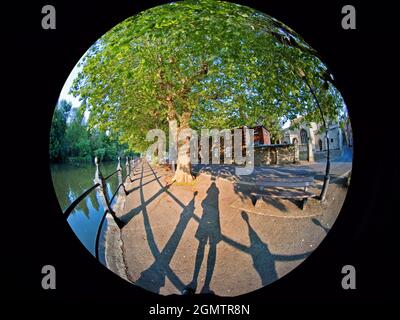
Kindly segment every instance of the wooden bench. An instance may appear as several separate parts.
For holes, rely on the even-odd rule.
[[[251,195],[256,197],[255,207],[259,207],[261,203],[263,197],[290,199],[301,200],[301,209],[303,210],[306,204],[308,199],[316,196],[316,195],[306,190],[312,185],[314,178],[312,177],[297,177],[295,178],[271,178],[257,179],[255,185],[258,189],[258,192],[252,192]]]

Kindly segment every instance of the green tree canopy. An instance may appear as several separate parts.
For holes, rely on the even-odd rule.
[[[320,116],[305,81],[298,74],[300,69],[306,74],[308,83],[314,88],[325,114],[334,119],[343,103],[340,95],[333,85],[326,81],[328,70],[315,52],[301,37],[288,27],[270,16],[247,7],[231,3],[213,0],[176,2],[156,7],[129,18],[109,31],[92,46],[81,61],[82,70],[71,88],[71,92],[82,99],[83,103],[90,111],[90,126],[116,134],[133,149],[143,151],[149,146],[145,139],[147,131],[155,128],[166,129],[169,121],[176,120],[180,128],[231,128],[244,125],[251,126],[263,124],[274,134],[279,134],[281,122],[302,115],[306,121],[320,121]]]
[[[66,156],[66,137],[67,121],[68,115],[71,109],[71,104],[65,100],[61,100],[57,105],[54,112],[50,131],[49,152],[50,160],[54,162],[59,162],[64,160]]]

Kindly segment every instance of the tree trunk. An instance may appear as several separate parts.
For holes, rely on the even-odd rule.
[[[174,177],[173,176],[173,181],[180,183],[185,183],[192,182],[194,179],[192,172],[190,152],[190,146],[191,130],[188,125],[190,114],[184,114],[180,119],[180,128],[176,129],[177,133],[169,132],[174,135],[174,138],[177,143],[177,166]]]
[[[186,183],[190,182],[194,180],[191,169],[192,169],[191,165],[190,150],[190,139],[185,139],[180,142],[178,141],[177,167],[175,172],[175,176],[173,177],[173,181],[180,183]]]

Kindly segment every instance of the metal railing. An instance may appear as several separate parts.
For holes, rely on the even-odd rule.
[[[95,190],[97,190],[103,203],[105,209],[96,233],[95,246],[95,257],[99,260],[99,248],[101,232],[107,213],[110,213],[119,228],[122,229],[125,224],[120,218],[118,218],[112,207],[113,201],[118,193],[124,193],[126,197],[128,193],[123,182],[129,177],[131,182],[131,173],[139,161],[132,159],[129,162],[129,157],[126,158],[126,174],[123,178],[122,174],[121,159],[119,156],[118,161],[117,169],[106,177],[104,177],[99,167],[99,162],[96,156],[95,158],[96,171],[94,181],[94,185],[85,191],[70,204],[64,212],[65,221],[67,220],[79,203],[86,198],[89,194]],[[116,174],[118,174],[118,185],[110,200],[107,192],[107,188],[106,184],[107,180],[114,176]]]

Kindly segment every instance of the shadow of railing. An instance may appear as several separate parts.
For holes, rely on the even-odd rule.
[[[139,163],[138,159],[136,162],[132,159],[130,163],[128,156],[126,163],[126,175],[123,177],[120,157],[118,157],[118,162],[117,169],[113,172],[105,177],[103,175],[99,166],[99,162],[96,156],[95,160],[96,170],[94,181],[94,185],[85,191],[72,202],[63,213],[66,221],[71,214],[80,203],[95,190],[97,190],[103,205],[105,209],[96,232],[95,245],[95,255],[96,259],[99,259],[99,251],[101,231],[102,230],[107,213],[110,213],[119,228],[122,229],[126,224],[119,218],[117,216],[112,207],[112,203],[118,194],[128,195],[128,192],[125,187],[124,183],[131,174],[135,167]],[[106,184],[109,179],[118,174],[118,185],[110,199],[107,192],[107,188]]]
[[[217,243],[221,241],[250,256],[253,261],[253,267],[260,277],[263,286],[274,281],[279,278],[275,268],[275,263],[279,261],[293,261],[305,259],[312,252],[290,255],[274,254],[269,249],[267,243],[263,242],[249,222],[248,214],[242,211],[242,217],[248,227],[250,242],[249,247],[223,234],[219,225],[219,209],[218,205],[219,193],[218,188],[215,183],[215,179],[211,179],[212,183],[207,192],[207,197],[200,203],[203,209],[201,217],[195,213],[195,200],[197,192],[187,205],[178,198],[170,189],[170,185],[163,185],[157,177],[157,172],[147,163],[155,178],[160,186],[159,190],[149,198],[145,199],[143,187],[143,173],[137,188],[140,196],[140,205],[129,212],[131,218],[139,213],[143,214],[143,220],[146,237],[150,249],[155,261],[145,270],[143,270],[135,284],[148,290],[159,293],[161,288],[165,285],[166,277],[181,293],[194,293],[196,289],[199,270],[207,252],[207,267],[204,286],[200,293],[213,293],[209,287],[213,276],[216,261]],[[165,192],[182,210],[179,221],[163,249],[158,248],[150,221],[147,206]],[[169,265],[177,249],[188,224],[192,218],[199,225],[195,236],[199,241],[192,281],[186,286]],[[204,249],[206,242],[211,246],[208,252]]]

